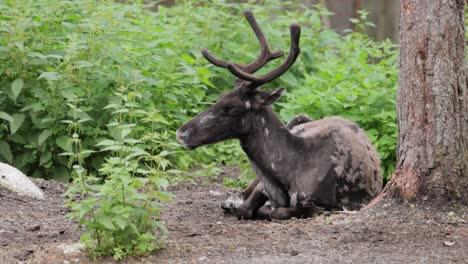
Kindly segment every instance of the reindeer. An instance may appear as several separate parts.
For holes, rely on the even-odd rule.
[[[244,15],[252,28],[260,44],[261,52],[257,59],[251,63],[244,65],[218,59],[203,48],[200,53],[211,63],[228,70],[237,77],[233,89],[219,97],[217,102],[178,129],[176,135],[178,142],[188,149],[194,149],[200,146],[230,139],[239,139],[242,148],[247,155],[256,173],[256,178],[239,197],[231,197],[223,204],[224,209],[230,210],[240,218],[249,218],[287,219],[294,217],[303,218],[312,216],[320,208],[330,209],[340,207],[355,209],[368,202],[382,190],[382,179],[378,155],[362,129],[352,122],[339,117],[331,117],[313,121],[303,115],[298,116],[291,121],[287,127],[283,125],[270,106],[283,95],[285,89],[281,88],[270,91],[264,91],[259,87],[276,79],[288,70],[296,60],[300,52],[299,44],[301,27],[295,23],[290,26],[290,35],[291,41],[289,55],[279,66],[268,73],[258,76],[253,74],[269,62],[285,55],[282,51],[271,52],[264,35],[251,11],[245,11]]]

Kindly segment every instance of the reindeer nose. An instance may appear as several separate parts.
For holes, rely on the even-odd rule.
[[[187,142],[189,137],[192,130],[190,128],[182,132],[180,128],[176,131],[176,138],[178,142],[182,145],[187,148],[190,148],[189,144]]]

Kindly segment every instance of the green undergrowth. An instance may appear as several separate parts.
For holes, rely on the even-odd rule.
[[[218,162],[235,163],[246,160],[236,142],[223,143],[186,153],[175,143],[174,132],[177,127],[213,102],[220,93],[231,88],[234,78],[225,70],[214,67],[206,62],[199,53],[200,47],[206,47],[219,57],[245,63],[255,58],[258,52],[258,44],[248,25],[242,18],[242,11],[248,7],[253,10],[273,49],[288,50],[288,26],[292,21],[303,25],[301,41],[301,55],[291,70],[265,89],[283,85],[289,91],[276,108],[284,122],[299,113],[306,113],[315,119],[331,115],[340,115],[357,122],[367,131],[382,158],[385,175],[392,170],[396,138],[395,96],[397,81],[396,52],[394,45],[387,41],[377,43],[358,31],[343,37],[322,26],[322,17],[330,13],[320,8],[305,9],[287,0],[280,6],[274,1],[262,1],[264,5],[230,4],[219,1],[183,1],[171,8],[160,7],[158,12],[149,12],[144,6],[137,4],[126,5],[105,1],[78,0],[74,1],[43,0],[35,1],[5,1],[0,1],[0,32],[0,77],[0,160],[13,164],[31,176],[69,181],[72,171],[67,157],[58,155],[63,152],[70,152],[69,134],[63,121],[70,110],[66,102],[75,96],[85,99],[80,105],[81,117],[89,121],[82,123],[82,148],[90,151],[83,157],[86,170],[95,174],[105,161],[107,153],[98,151],[96,144],[111,134],[107,126],[113,110],[105,107],[112,101],[112,96],[121,84],[131,87],[141,96],[140,107],[149,113],[153,123],[141,123],[135,129],[138,133],[150,128],[157,132],[163,143],[156,150],[167,155],[165,168],[177,173],[194,165]],[[265,71],[279,64],[279,60],[269,64]],[[354,20],[359,25],[364,26],[366,20]]]

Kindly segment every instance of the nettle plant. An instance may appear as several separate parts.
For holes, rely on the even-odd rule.
[[[80,138],[80,124],[89,121],[78,116],[82,111],[79,104],[84,100],[76,97],[70,99],[68,103],[70,110],[70,119],[62,121],[68,124],[71,136],[69,142],[74,152],[65,152],[60,155],[69,156],[74,172],[73,183],[67,193],[68,198],[67,202],[71,209],[69,216],[77,220],[79,225],[85,227],[84,232],[81,239],[92,256],[96,257],[110,254],[118,260],[130,255],[143,255],[163,246],[167,231],[159,216],[160,212],[163,207],[162,203],[170,200],[171,194],[165,191],[169,183],[167,179],[168,175],[164,170],[167,163],[164,157],[165,153],[154,154],[154,150],[162,141],[159,134],[152,130],[145,131],[142,135],[136,128],[139,122],[155,122],[151,118],[151,114],[141,108],[138,101],[143,96],[121,84],[120,91],[116,92],[112,103],[104,107],[112,110],[113,119],[108,125],[111,138],[98,142],[99,152],[109,153],[99,171],[99,177],[91,176],[83,167],[83,157],[89,154],[90,150],[83,150]]]

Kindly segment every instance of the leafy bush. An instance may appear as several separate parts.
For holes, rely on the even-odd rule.
[[[122,84],[109,105],[104,109],[113,109],[112,118],[107,126],[113,139],[105,139],[97,143],[101,152],[109,153],[99,171],[101,176],[106,176],[106,181],[88,174],[83,167],[84,161],[83,157],[93,151],[82,149],[80,137],[81,126],[90,119],[80,117],[84,113],[79,106],[84,100],[76,97],[70,98],[68,104],[70,111],[70,119],[62,121],[69,126],[72,152],[66,152],[59,155],[70,156],[70,161],[73,165],[75,177],[73,183],[67,193],[69,198],[67,202],[72,211],[69,216],[78,220],[78,224],[86,227],[81,239],[94,257],[111,254],[117,261],[129,255],[142,255],[162,246],[167,232],[163,224],[159,219],[159,213],[162,208],[161,201],[169,201],[171,195],[164,191],[169,184],[166,173],[161,168],[164,164],[164,153],[153,154],[153,148],[161,142],[158,134],[151,130],[140,131],[136,129],[140,122],[152,123],[151,114],[141,109],[139,102],[142,97],[134,88],[126,87]],[[133,138],[132,135],[139,135],[139,139]]]
[[[71,114],[66,101],[75,96],[86,99],[81,104],[80,118],[87,121],[82,124],[80,136],[83,150],[90,150],[83,155],[85,169],[96,174],[108,154],[94,151],[97,143],[111,134],[106,125],[111,118],[112,109],[104,109],[112,100],[113,93],[121,85],[135,87],[141,97],[141,107],[150,114],[144,118],[153,120],[150,126],[142,123],[135,131],[155,130],[163,143],[154,148],[155,153],[165,150],[168,156],[178,149],[173,138],[173,131],[186,117],[187,110],[180,109],[180,105],[197,106],[205,96],[207,87],[201,80],[208,82],[206,70],[199,69],[185,42],[187,29],[173,30],[167,25],[172,19],[165,11],[155,14],[148,12],[140,5],[127,5],[88,0],[68,1],[43,1],[13,1],[2,4],[1,28],[3,32],[0,42],[1,64],[0,68],[2,91],[0,95],[0,116],[3,120],[0,126],[1,159],[12,163],[25,172],[36,177],[52,178],[67,181],[70,177],[70,165],[66,156],[59,156],[63,152],[71,152],[71,145],[67,137],[67,125],[61,122]],[[188,154],[172,157],[178,165],[183,168],[190,164]],[[166,159],[161,161],[165,170],[173,164]]]
[[[1,1],[0,36],[0,120],[0,158],[36,177],[68,180],[71,172],[67,157],[58,155],[63,152],[70,152],[67,127],[61,120],[67,119],[68,111],[67,100],[74,96],[87,99],[81,103],[80,117],[90,121],[83,123],[80,135],[83,150],[91,150],[83,156],[85,169],[91,173],[97,173],[108,153],[96,151],[96,144],[109,135],[106,125],[111,118],[111,109],[105,109],[118,85],[135,86],[141,97],[141,108],[152,114],[153,125],[139,124],[135,131],[143,131],[150,128],[157,132],[163,143],[154,149],[154,154],[166,150],[165,168],[185,169],[195,164],[225,161],[230,163],[245,159],[236,143],[230,142],[183,153],[173,138],[175,129],[215,99],[221,91],[232,88],[233,78],[227,71],[209,65],[199,54],[199,48],[205,46],[220,57],[242,62],[249,61],[256,57],[258,50],[255,38],[242,17],[242,11],[248,7],[252,8],[274,49],[283,49],[288,46],[288,26],[293,20],[304,26],[301,40],[302,54],[293,69],[272,85],[282,85],[289,88],[289,93],[277,109],[284,120],[300,112],[305,112],[317,119],[327,115],[342,115],[359,123],[367,130],[383,158],[386,171],[391,170],[394,154],[396,129],[395,122],[396,52],[390,42],[374,42],[358,31],[342,38],[322,25],[321,16],[328,15],[327,11],[319,8],[305,9],[291,2],[262,1],[262,5],[251,5],[205,1],[182,1],[172,8],[159,7],[159,11],[153,14],[138,4],[126,5],[105,1],[80,0],[74,1],[42,0],[35,1]],[[271,14],[275,14],[274,23],[269,23]],[[280,62],[273,62],[266,71]]]

